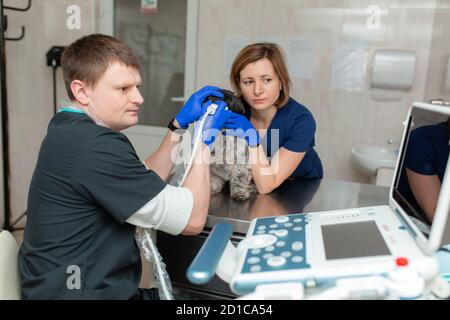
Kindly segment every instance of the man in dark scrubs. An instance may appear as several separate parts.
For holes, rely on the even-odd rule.
[[[200,118],[204,112],[204,101],[207,96],[224,97],[217,87],[206,87],[193,94],[169,125],[169,129],[159,149],[142,163],[127,138],[120,131],[138,123],[138,109],[144,101],[138,89],[141,84],[138,59],[129,47],[115,38],[97,34],[81,38],[69,46],[63,54],[62,65],[66,89],[71,102],[63,107],[50,121],[47,134],[42,144],[30,187],[28,201],[28,218],[19,257],[22,291],[22,299],[137,299],[144,297],[138,287],[141,277],[140,253],[134,238],[136,226],[160,230],[172,234],[198,234],[203,228],[209,207],[210,189],[209,161],[211,137],[204,139],[193,166],[182,186],[174,187],[166,183],[175,161],[171,157],[181,138],[179,131]],[[217,109],[210,122],[212,129],[221,129],[230,112],[225,109],[225,103],[219,100]],[[158,298],[154,292],[146,297]]]

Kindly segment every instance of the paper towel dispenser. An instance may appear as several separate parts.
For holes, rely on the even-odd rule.
[[[414,52],[408,50],[392,49],[380,49],[375,51],[372,66],[371,83],[371,87],[383,89],[400,90],[408,90],[412,87],[414,78],[416,60],[416,56]]]

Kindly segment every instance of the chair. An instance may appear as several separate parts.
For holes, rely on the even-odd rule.
[[[19,272],[18,267],[18,254],[19,248],[15,239],[9,231],[0,231],[0,300],[17,300],[21,298],[21,289]]]

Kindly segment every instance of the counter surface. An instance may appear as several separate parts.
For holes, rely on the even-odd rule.
[[[327,180],[305,180],[301,181],[287,181],[273,192],[267,195],[258,194],[249,200],[241,201],[237,201],[230,198],[228,190],[224,189],[221,193],[212,196],[210,206],[209,213],[206,224],[206,228],[211,228],[219,221],[226,221],[233,224],[235,232],[245,234],[252,219],[259,217],[279,215],[284,215],[294,213],[307,213],[340,209],[382,205],[388,205],[389,188],[372,185],[341,181]]]
[[[180,297],[191,299],[230,299],[235,298],[228,285],[216,276],[208,283],[204,285],[195,285],[189,282],[186,277],[186,271],[203,244],[212,228],[218,222],[229,222],[233,224],[234,230],[232,241],[235,245],[244,238],[252,219],[258,217],[281,215],[292,213],[306,213],[330,210],[380,205],[388,204],[389,188],[363,184],[339,181],[315,180],[305,181],[287,181],[273,192],[267,195],[257,195],[251,199],[244,201],[236,201],[230,198],[228,190],[224,190],[219,194],[212,196],[209,213],[204,231],[196,236],[172,236],[162,232],[158,232],[157,244],[164,261],[173,284],[174,292]]]

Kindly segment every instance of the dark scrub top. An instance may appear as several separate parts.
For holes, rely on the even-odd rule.
[[[268,128],[266,136],[262,140],[262,145],[268,158],[271,158],[281,147],[294,152],[307,152],[299,165],[292,174],[290,178],[312,179],[323,178],[323,170],[320,158],[314,148],[315,144],[315,136],[316,124],[312,114],[305,106],[290,98],[286,105],[278,109]],[[277,136],[270,133],[272,129],[279,129],[279,148],[272,144],[276,141],[271,141]]]
[[[42,143],[37,163],[30,186],[28,200],[28,215],[23,242],[19,254],[19,266],[22,288],[22,299],[129,299],[139,295],[138,290],[141,274],[140,252],[134,239],[135,226],[124,222],[134,213],[159,193],[166,185],[157,174],[147,169],[139,159],[128,139],[123,134],[95,124],[85,113],[60,112],[53,117],[49,125],[47,134]]]
[[[404,170],[402,171],[399,183],[399,191],[414,208],[425,217],[422,210],[416,200],[409,185],[406,174],[405,167],[417,173],[424,175],[437,175],[442,184],[450,149],[449,145],[450,135],[450,127],[445,123],[438,123],[440,124],[423,126],[411,131],[407,147]]]

